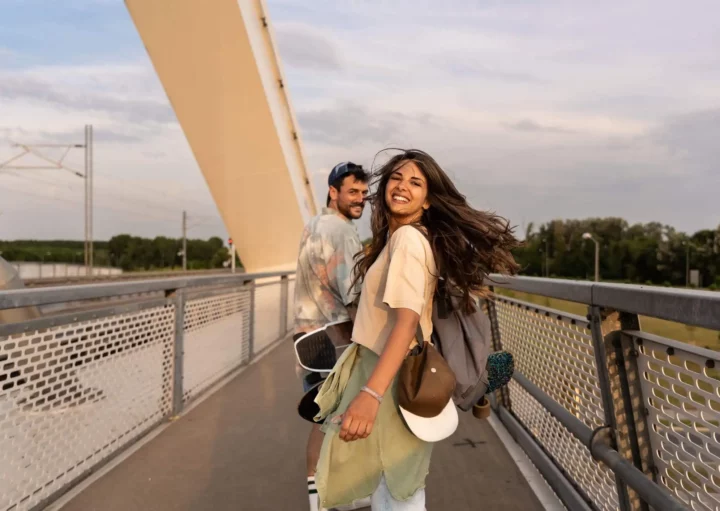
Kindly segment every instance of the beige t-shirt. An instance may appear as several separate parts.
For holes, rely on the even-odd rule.
[[[396,231],[365,276],[362,287],[352,335],[353,341],[370,349],[379,355],[383,351],[389,335],[395,323],[395,309],[402,308],[411,309],[420,315],[420,326],[424,339],[429,341],[432,330],[432,298],[436,283],[436,267],[430,244],[424,235],[413,226],[403,226]],[[413,341],[411,348],[418,343]]]

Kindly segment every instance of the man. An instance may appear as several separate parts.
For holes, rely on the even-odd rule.
[[[352,274],[355,255],[363,248],[357,230],[352,221],[361,218],[368,189],[369,175],[362,167],[351,162],[343,162],[333,168],[328,179],[328,192],[326,206],[319,215],[313,217],[305,227],[300,244],[295,287],[295,339],[310,331],[320,328],[331,322],[351,320],[348,308],[358,294],[353,288]],[[317,511],[319,506],[314,483],[314,475],[323,439],[319,424],[314,424],[310,433],[307,446],[308,489],[311,511]],[[298,366],[298,373],[302,377],[304,393],[321,380],[319,373],[309,373]],[[370,504],[364,502],[359,504],[362,508]]]

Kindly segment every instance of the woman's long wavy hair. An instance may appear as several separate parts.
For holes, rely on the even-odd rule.
[[[467,311],[474,310],[474,296],[487,296],[485,280],[490,273],[516,274],[519,267],[511,253],[512,249],[520,245],[507,221],[493,213],[481,211],[472,208],[437,162],[428,154],[419,149],[402,150],[373,172],[371,185],[374,191],[368,198],[372,208],[371,218],[372,240],[368,248],[356,256],[355,274],[356,280],[361,282],[372,265],[377,259],[389,240],[389,222],[391,215],[385,199],[385,192],[392,173],[404,163],[411,161],[417,165],[427,180],[429,208],[425,210],[416,227],[422,227],[430,242],[438,271],[438,277],[451,287],[453,295],[460,299],[460,305]]]

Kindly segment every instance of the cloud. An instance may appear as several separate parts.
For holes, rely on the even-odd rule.
[[[142,153],[142,154],[148,158],[157,160],[165,158],[168,154],[162,151],[146,151]]]
[[[166,98],[162,96],[148,97],[147,91],[141,91],[143,81],[148,81],[147,77],[139,76],[136,68],[124,66],[112,67],[94,67],[77,69],[60,67],[0,72],[0,98],[13,102],[26,101],[36,104],[44,104],[75,111],[100,113],[116,119],[121,118],[134,123],[157,123],[161,124],[176,123],[176,118]],[[131,84],[124,83],[131,81],[136,82]]]
[[[478,57],[471,55],[458,56],[456,52],[448,52],[434,59],[435,66],[443,69],[456,76],[466,79],[470,79],[477,78],[485,80],[494,80],[507,83],[516,84],[539,84],[547,81],[533,74],[526,72],[503,69],[478,62]]]
[[[406,135],[406,130],[411,124],[415,129],[419,126],[427,126],[433,122],[433,116],[426,114],[410,114],[397,112],[373,110],[371,107],[350,102],[339,102],[324,109],[302,111],[298,113],[298,117],[303,136],[310,141],[346,147],[369,142],[381,145],[397,143],[398,139]]]
[[[548,133],[571,134],[577,131],[556,126],[542,125],[530,119],[526,119],[512,123],[505,123],[504,125],[507,129],[524,132],[543,132]]]
[[[74,129],[63,131],[49,131],[45,130],[31,131],[17,127],[13,128],[0,126],[0,140],[11,140],[20,143],[42,143],[73,144],[82,143],[84,140],[84,129]],[[129,129],[104,125],[99,129],[95,128],[93,132],[93,139],[95,143],[118,143],[129,144],[142,141],[145,138],[136,129],[134,133]]]
[[[283,60],[293,67],[323,70],[339,70],[343,67],[340,56],[336,47],[332,41],[311,27],[300,23],[281,23],[276,26],[276,32],[278,44]]]
[[[720,174],[720,108],[692,112],[667,119],[662,125],[650,134],[651,140],[666,148],[671,156],[683,165],[690,165],[710,174]]]

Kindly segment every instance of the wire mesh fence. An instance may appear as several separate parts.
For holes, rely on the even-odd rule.
[[[585,318],[511,299],[497,299],[495,306],[503,347],[513,353],[517,369],[553,399],[592,429],[604,425],[603,408],[589,324]],[[617,509],[618,502],[613,473],[608,468],[592,459],[587,448],[517,383],[513,382],[509,386],[512,411],[546,451],[593,501],[598,509],[609,510]]]
[[[280,318],[280,310],[292,309],[292,294],[280,293],[281,281],[279,276],[266,279],[262,291],[253,298],[253,277],[233,277],[183,289],[167,289],[165,298],[141,299],[128,310],[127,306],[35,319],[24,324],[0,325],[0,510],[16,511],[40,508],[63,490],[169,417],[172,413],[252,358],[253,335],[260,341],[253,352],[267,348],[287,330],[286,317]],[[71,298],[82,304],[82,291]],[[174,402],[178,388],[181,403]],[[177,293],[182,293],[183,301],[177,301]]]

